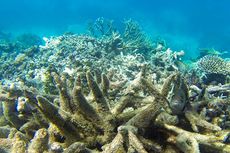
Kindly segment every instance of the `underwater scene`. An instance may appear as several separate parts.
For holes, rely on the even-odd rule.
[[[226,0],[219,1],[203,0],[163,0],[159,1],[121,0],[25,0],[0,0],[0,153],[230,153],[230,14],[229,9],[230,1]]]

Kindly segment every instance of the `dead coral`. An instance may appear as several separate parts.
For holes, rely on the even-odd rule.
[[[184,55],[183,51],[175,52],[169,49],[163,41],[157,43],[156,49],[146,45],[147,41],[138,25],[130,19],[126,24],[127,28],[125,36],[116,32],[110,27],[98,27],[104,36],[97,38],[91,36],[65,35],[59,37],[45,38],[46,44],[39,47],[40,52],[36,52],[37,57],[28,63],[27,59],[21,63],[26,71],[16,70],[12,78],[15,84],[6,81],[2,83],[0,95],[0,114],[2,114],[0,132],[0,151],[5,152],[111,152],[163,152],[167,153],[192,152],[229,152],[229,129],[230,125],[229,90],[228,82],[224,85],[204,85],[199,78],[199,74],[195,71],[184,74],[179,59]],[[139,53],[143,48],[151,50],[152,61],[145,54]],[[98,26],[104,26],[102,20],[98,20]]]
[[[179,137],[173,138],[170,140],[172,143],[176,143],[180,146],[182,151],[199,152],[199,149],[197,143],[198,143],[207,147],[212,148],[207,150],[212,150],[212,149],[218,152],[229,152],[230,146],[221,142],[223,140],[223,136],[224,136],[230,131],[226,131],[219,134],[221,135],[205,135],[197,133],[189,132],[174,126],[165,124],[164,127],[169,130],[173,132],[177,135],[179,135]],[[184,143],[184,145],[181,145],[181,143]],[[185,140],[189,140],[190,141],[185,141]]]
[[[36,110],[43,115],[45,119],[51,123],[49,127],[56,126],[45,132],[50,134],[50,141],[44,139],[44,146],[50,144],[61,143],[66,150],[77,150],[91,152],[89,148],[93,148],[98,151],[101,149],[105,152],[114,152],[118,151],[125,152],[133,150],[140,152],[148,152],[155,151],[162,152],[167,148],[163,143],[169,142],[177,145],[180,150],[184,152],[199,152],[200,148],[197,145],[201,142],[197,140],[197,136],[202,135],[202,137],[213,138],[218,139],[218,141],[223,140],[223,136],[219,137],[214,134],[205,135],[207,133],[191,135],[190,129],[183,126],[177,128],[182,130],[186,134],[178,133],[176,135],[168,134],[172,132],[171,126],[165,124],[178,125],[183,119],[183,123],[187,119],[187,127],[191,123],[193,131],[198,132],[197,125],[206,131],[221,131],[220,127],[211,123],[200,117],[196,109],[199,106],[194,107],[189,100],[189,90],[182,75],[177,72],[165,79],[162,89],[156,89],[156,86],[146,79],[148,76],[144,65],[141,72],[137,74],[134,80],[123,85],[123,94],[117,99],[115,103],[110,102],[111,85],[115,82],[110,82],[107,76],[101,73],[97,78],[103,81],[96,81],[96,76],[93,76],[91,72],[86,72],[85,76],[87,83],[87,87],[82,85],[82,79],[78,77],[75,82],[72,90],[68,85],[65,77],[54,73],[52,74],[59,90],[58,103],[55,104],[56,97],[41,95],[27,88],[24,89],[24,94],[22,91],[13,89],[5,90],[1,96],[1,100],[6,100],[11,99],[12,102],[20,96],[25,96],[28,100],[27,102]],[[42,141],[36,137],[36,134],[40,131],[33,126],[36,125],[43,127],[40,123],[27,122],[19,129],[23,132],[27,131],[25,127],[31,127],[36,131],[35,136],[31,142],[26,150],[36,150],[33,145],[37,140]],[[167,135],[165,140],[160,140],[153,137],[148,138],[146,135],[151,128],[157,129],[157,132]],[[201,95],[197,100],[208,100],[208,96]],[[20,140],[17,145],[23,145],[28,144],[28,141]],[[218,142],[213,149],[219,151],[218,145],[226,145]],[[96,148],[96,144],[100,144],[103,147],[98,150]],[[26,134],[27,139],[32,139],[27,132]],[[88,88],[89,92],[84,92],[84,88]],[[216,92],[220,90],[213,90],[209,89],[208,91]],[[44,150],[52,149],[47,146]],[[180,119],[175,115],[180,114]],[[196,90],[199,94],[203,92]],[[178,110],[178,105],[182,106]],[[222,90],[226,91],[224,87]],[[205,139],[202,144],[207,140]]]
[[[42,129],[45,136],[49,131],[52,141],[48,141],[47,137],[38,138],[41,129],[36,132],[33,139],[26,134],[27,139],[32,139],[29,147],[24,149],[32,150],[36,150],[35,141],[42,143],[41,139],[44,139],[44,147],[50,143],[55,144],[56,141],[60,143],[64,141],[63,147],[70,147],[65,150],[79,150],[91,152],[89,148],[95,147],[96,143],[104,145],[103,152],[114,152],[118,151],[125,152],[133,150],[140,152],[147,152],[155,150],[162,151],[165,149],[159,147],[158,143],[162,143],[163,140],[154,143],[154,138],[145,138],[149,128],[153,128],[166,127],[160,131],[167,135],[172,130],[168,124],[177,125],[181,121],[174,115],[183,114],[191,124],[194,131],[198,132],[196,125],[207,130],[220,131],[219,127],[208,122],[198,116],[198,112],[189,104],[188,89],[182,76],[178,72],[171,75],[166,79],[161,90],[156,89],[153,84],[145,79],[146,75],[145,66],[143,69],[136,77],[133,81],[129,82],[124,91],[125,94],[114,104],[110,106],[108,102],[110,94],[109,86],[110,82],[105,74],[101,74],[101,83],[98,84],[91,72],[86,72],[88,87],[91,92],[87,92],[89,96],[85,96],[82,91],[81,80],[76,81],[72,90],[70,90],[66,83],[67,81],[58,75],[53,73],[54,79],[59,90],[58,106],[54,104],[54,98],[42,96],[34,92],[29,91],[26,88],[24,93],[20,91],[12,89],[7,91],[1,95],[1,100],[8,100],[5,95],[10,94],[12,98],[11,101],[19,96],[23,95],[28,98],[28,102],[43,115],[45,119],[52,123],[49,125],[57,128],[57,132],[50,130]],[[181,129],[185,134],[178,133],[175,137],[168,135],[173,139],[169,142],[175,143],[182,152],[199,152],[198,143],[201,143],[197,139],[195,134],[191,136],[191,132]],[[37,129],[32,125],[37,125],[41,126],[39,123],[27,122],[19,130],[26,131],[24,127],[31,127]],[[175,100],[181,105],[183,109],[174,109]],[[24,146],[29,142],[19,139],[18,145]],[[212,137],[219,140],[224,139],[213,135],[206,136],[204,133],[202,137]],[[144,101],[144,104],[140,109],[135,106]],[[134,110],[125,112],[126,107],[134,108]],[[149,95],[149,98],[140,97],[141,94]],[[43,151],[50,149],[48,146]],[[218,143],[214,145],[222,145],[224,144]],[[80,141],[85,142],[80,145]],[[133,102],[139,99],[139,102]],[[63,136],[63,140],[59,139]],[[220,148],[213,148],[218,150]],[[116,131],[118,128],[118,134]],[[191,142],[186,144],[185,142]]]

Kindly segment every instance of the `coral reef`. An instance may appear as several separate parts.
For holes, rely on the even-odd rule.
[[[1,73],[0,100],[0,152],[35,153],[45,152],[56,153],[84,152],[89,153],[95,152],[112,153],[148,153],[156,152],[163,153],[178,153],[182,152],[189,153],[230,152],[230,115],[229,99],[230,87],[228,78],[223,84],[203,84],[201,73],[195,69],[187,70],[181,59],[186,51],[173,51],[167,47],[165,43],[161,41],[148,45],[147,40],[136,22],[129,20],[125,22],[126,27],[124,34],[120,34],[113,26],[111,21],[100,18],[90,28],[92,36],[67,34],[57,37],[43,38],[46,43],[42,46],[27,48],[15,57],[3,57],[8,59],[3,63]],[[198,63],[199,68],[206,73],[224,73],[227,78],[228,63],[217,56],[204,56]]]

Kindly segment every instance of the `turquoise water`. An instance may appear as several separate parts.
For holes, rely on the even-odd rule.
[[[0,31],[17,35],[24,33],[33,33],[42,36],[60,35],[67,31],[78,33],[86,32],[87,23],[101,17],[114,20],[115,24],[119,26],[124,20],[131,18],[139,22],[143,29],[149,36],[154,38],[159,37],[165,39],[171,48],[175,50],[180,50],[182,49],[186,51],[186,57],[196,57],[199,53],[199,48],[213,48],[221,52],[227,52],[222,56],[229,57],[230,43],[230,19],[229,6],[230,2],[227,0],[218,1],[206,0],[163,0],[159,1],[153,0],[139,1],[141,0],[79,0],[21,0],[0,0]]]

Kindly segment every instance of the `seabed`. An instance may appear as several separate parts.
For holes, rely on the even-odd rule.
[[[70,33],[55,37],[43,38],[45,43],[41,45],[33,44],[40,41],[35,35],[23,35],[19,41],[13,43],[1,40],[0,47],[2,51],[0,59],[1,68],[0,73],[1,80],[0,93],[0,153],[7,153],[92,153],[96,152],[111,153],[200,153],[230,153],[230,100],[229,96],[230,90],[230,63],[210,50],[202,51],[202,56],[190,62],[181,60],[187,52],[182,50],[178,51],[172,51],[165,41],[160,39],[153,41],[146,36],[137,22],[130,20],[124,21],[124,31],[120,32],[115,29],[111,21],[100,18],[90,25],[88,34],[77,35]]]

